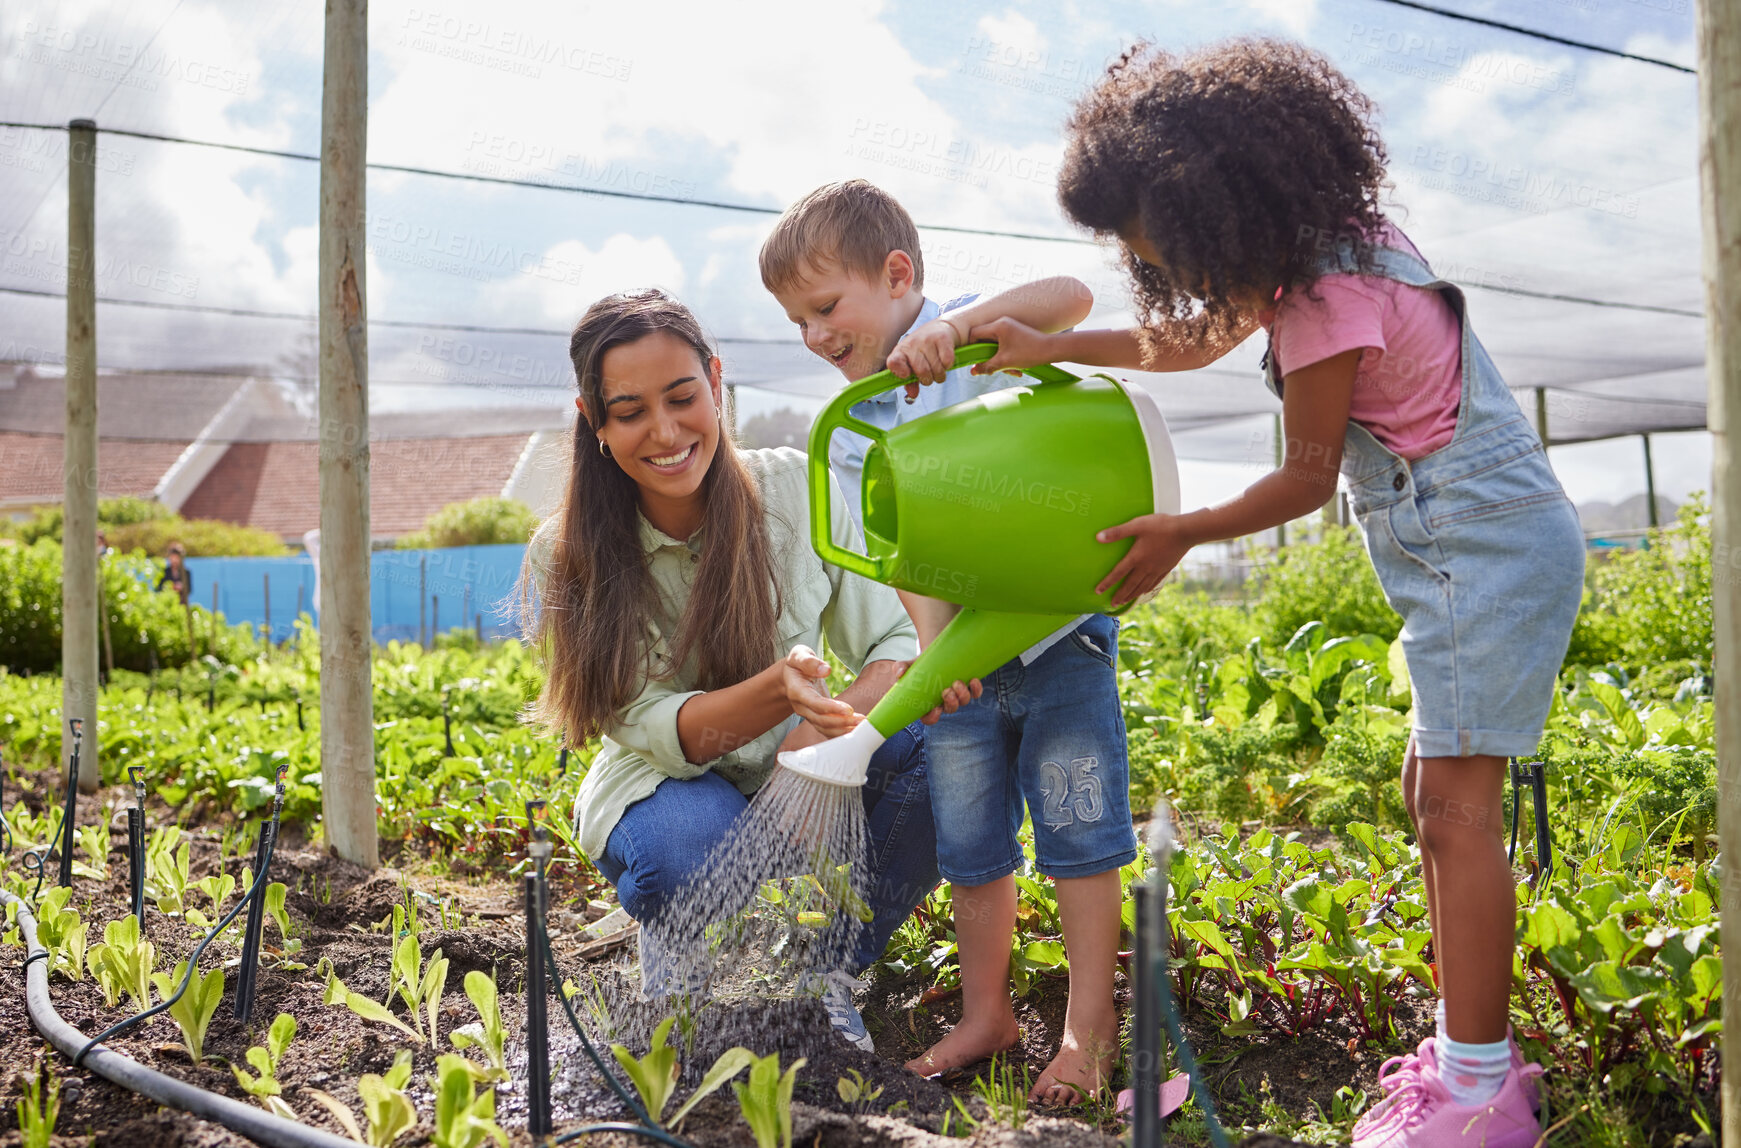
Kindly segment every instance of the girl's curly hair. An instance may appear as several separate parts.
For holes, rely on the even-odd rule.
[[[1151,350],[1235,340],[1241,301],[1310,283],[1319,257],[1348,236],[1365,259],[1366,241],[1381,226],[1380,193],[1386,186],[1386,150],[1373,124],[1374,104],[1323,56],[1297,43],[1245,37],[1219,43],[1180,58],[1139,42],[1079,101],[1067,124],[1068,142],[1058,188],[1063,210],[1074,223],[1111,237],[1134,224],[1166,262],[1159,268],[1123,251],[1138,316]]]

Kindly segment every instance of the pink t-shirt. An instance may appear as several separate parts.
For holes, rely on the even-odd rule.
[[[1408,461],[1421,458],[1450,443],[1455,431],[1461,391],[1461,326],[1456,314],[1438,291],[1415,287],[1375,275],[1333,274],[1284,296],[1274,310],[1259,315],[1271,336],[1271,352],[1278,374],[1283,376],[1348,351],[1361,348],[1349,417],[1372,433],[1380,443]],[[1387,224],[1377,237],[1378,244],[1419,254],[1395,227]]]

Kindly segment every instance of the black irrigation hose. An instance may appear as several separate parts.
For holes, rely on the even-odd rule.
[[[225,929],[235,917],[257,897],[263,896],[266,882],[257,875],[248,891],[228,914],[215,925],[193,950],[187,960],[187,966],[180,985],[172,996],[152,1007],[116,1023],[92,1038],[73,1058],[74,1066],[81,1066],[85,1055],[105,1039],[122,1034],[145,1020],[170,1008],[181,998],[198,966],[198,961],[206,946]],[[261,876],[267,871],[273,851],[269,843],[261,870]]]
[[[26,902],[0,889],[0,905],[17,904],[19,927],[26,945],[27,1009],[32,1024],[63,1056],[86,1058],[83,1067],[123,1088],[160,1103],[216,1122],[269,1148],[357,1148],[352,1140],[273,1115],[258,1107],[208,1092],[150,1069],[106,1047],[91,1048],[82,1032],[63,1021],[54,1008],[48,989],[46,969],[47,950],[37,940],[35,919]]]

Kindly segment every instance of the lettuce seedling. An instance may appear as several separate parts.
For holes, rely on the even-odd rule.
[[[440,1003],[444,993],[449,962],[438,948],[425,966],[417,933],[408,932],[398,943],[393,954],[387,999],[391,999],[396,990],[406,1006],[412,1022],[421,1037],[423,1028],[420,1010],[427,1013],[430,1039],[437,1039],[437,1022]]]
[[[264,911],[276,923],[280,930],[282,941],[281,951],[286,958],[293,956],[302,949],[302,940],[291,936],[288,916],[285,907],[287,888],[282,882],[270,882],[265,891]]]
[[[385,1075],[365,1074],[358,1080],[358,1092],[363,1101],[368,1127],[366,1142],[372,1148],[388,1148],[397,1139],[416,1125],[417,1119],[415,1108],[404,1090],[412,1071],[411,1052],[401,1049],[396,1056],[394,1065]]]
[[[735,1046],[722,1053],[705,1075],[694,1092],[672,1116],[670,1123],[673,1128],[679,1128],[685,1117],[697,1104],[722,1086],[755,1061],[755,1054],[743,1046]]]
[[[508,1145],[508,1136],[494,1119],[495,1109],[494,1089],[486,1086],[482,1093],[473,1095],[475,1067],[466,1057],[445,1053],[437,1058],[438,1078],[435,1082],[436,1100],[434,1131],[429,1142],[436,1148],[476,1148],[488,1137],[504,1148]]]
[[[196,1064],[203,1060],[203,1044],[208,1027],[222,998],[224,987],[224,974],[221,967],[202,975],[195,969],[189,978],[186,992],[168,1011],[180,1028],[188,1051]],[[187,970],[187,961],[177,962],[173,974],[155,973],[152,979],[162,1000],[172,996]]]
[[[613,1044],[610,1051],[629,1076],[652,1122],[658,1126],[665,1106],[674,1090],[678,1075],[677,1050],[669,1045],[668,1038],[676,1017],[668,1017],[657,1026],[652,1037],[649,1051],[645,1056],[637,1058],[622,1044]]]
[[[132,998],[137,1010],[142,1011],[150,1006],[151,985],[156,953],[154,943],[141,937],[138,918],[130,915],[119,920],[107,922],[104,927],[104,940],[91,948],[87,961],[111,1007],[118,1002],[120,994],[124,992]]]
[[[508,1078],[505,1062],[505,1030],[498,1001],[498,991],[493,977],[473,969],[464,977],[464,990],[478,1012],[482,1022],[463,1026],[450,1032],[450,1040],[454,1047],[461,1050],[474,1046],[482,1048],[489,1067],[483,1071],[487,1079],[504,1080]]]
[[[109,826],[106,820],[77,828],[77,837],[82,848],[89,859],[88,863],[75,861],[73,868],[76,874],[98,880],[106,880],[108,876],[108,858],[111,840]]]
[[[73,890],[57,886],[44,895],[36,910],[38,942],[48,951],[47,963],[49,975],[59,970],[73,980],[82,980],[85,969],[88,925],[81,921],[78,911],[66,906]]]
[[[202,879],[193,885],[207,896],[212,905],[212,915],[209,920],[197,910],[187,909],[185,914],[188,921],[199,929],[209,928],[211,924],[223,918],[223,906],[236,887],[236,878],[221,872]]]
[[[279,1013],[269,1028],[265,1045],[249,1047],[246,1054],[247,1061],[259,1072],[257,1076],[238,1066],[230,1065],[239,1085],[258,1100],[271,1113],[289,1119],[296,1119],[295,1113],[282,1098],[282,1086],[276,1078],[279,1063],[296,1031],[296,1021],[290,1013]]]
[[[147,847],[147,891],[162,912],[169,915],[180,915],[184,912],[187,888],[190,882],[190,843],[181,841],[181,827],[172,825],[154,831]]]
[[[419,1033],[393,1015],[387,1007],[367,997],[350,991],[337,976],[328,958],[322,957],[316,968],[317,975],[323,975],[328,979],[322,1001],[329,1006],[342,1005],[348,1008],[362,1019],[392,1025],[420,1042],[424,1039]]]
[[[759,1148],[791,1148],[792,1131],[791,1114],[791,1097],[797,1073],[808,1061],[800,1057],[782,1074],[779,1067],[779,1056],[777,1052],[752,1061],[747,1083],[732,1082],[743,1115],[750,1128]]]

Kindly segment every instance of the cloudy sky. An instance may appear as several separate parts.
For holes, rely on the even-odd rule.
[[[1701,418],[1703,338],[1698,226],[1695,77],[1667,67],[1594,53],[1374,0],[919,3],[405,3],[377,0],[370,12],[369,161],[460,175],[536,181],[541,189],[378,170],[369,176],[367,295],[373,320],[523,329],[527,334],[379,325],[370,332],[376,409],[441,408],[513,402],[558,409],[569,401],[562,332],[598,294],[655,283],[681,295],[719,338],[745,412],[814,403],[839,381],[800,347],[754,270],[771,214],[558,190],[577,188],[777,210],[825,180],[864,175],[897,194],[920,224],[1019,232],[1065,243],[923,230],[930,295],[945,297],[1063,271],[1083,277],[1097,293],[1096,325],[1129,323],[1111,258],[1060,219],[1054,192],[1064,115],[1111,58],[1140,36],[1177,50],[1238,33],[1296,36],[1325,52],[1380,103],[1395,185],[1393,213],[1444,276],[1467,284],[1474,324],[1514,387],[1548,387],[1555,422],[1578,436],[1635,406],[1659,425]],[[312,323],[211,314],[188,306],[305,315],[313,313],[319,169],[310,162],[110,135],[99,149],[98,295],[158,305],[100,310],[101,361],[116,368],[242,366],[300,373]],[[321,5],[178,0],[12,3],[0,19],[0,120],[57,124],[88,115],[105,127],[307,154],[320,150]],[[63,303],[26,293],[64,290],[66,135],[0,126],[0,289],[0,359],[60,360]],[[1159,392],[1180,419],[1245,412],[1249,417],[1181,437],[1186,470],[1186,501],[1209,501],[1243,485],[1270,454],[1269,423],[1251,346],[1217,369],[1167,381]],[[1690,67],[1694,56],[1691,0],[1439,0],[1443,6]],[[1553,449],[1573,498],[1616,500],[1643,489],[1640,443],[1634,438]],[[1655,439],[1659,490],[1677,498],[1709,484],[1709,438],[1699,431]]]

